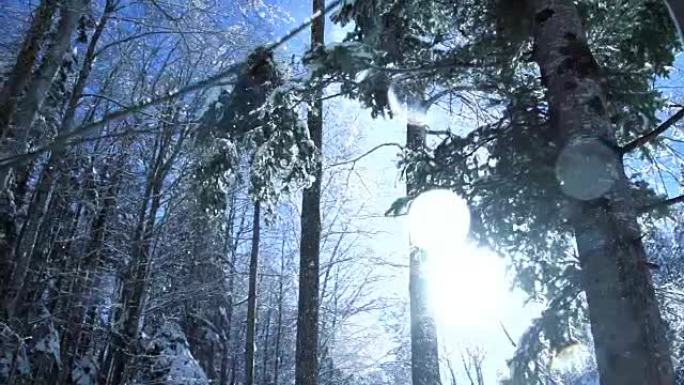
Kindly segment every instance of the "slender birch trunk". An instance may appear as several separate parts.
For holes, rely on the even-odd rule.
[[[253,226],[251,250],[249,269],[249,285],[248,292],[247,315],[245,350],[245,385],[254,385],[254,367],[255,345],[256,312],[258,263],[260,235],[260,201],[254,202],[253,221]]]

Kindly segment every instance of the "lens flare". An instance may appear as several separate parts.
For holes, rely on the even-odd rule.
[[[562,191],[567,195],[580,200],[590,200],[599,198],[608,192],[619,178],[619,160],[614,150],[597,140],[591,139],[569,143],[561,152],[556,163],[556,175]]]

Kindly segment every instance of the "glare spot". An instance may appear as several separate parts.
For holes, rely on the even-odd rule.
[[[551,369],[556,372],[565,373],[579,371],[585,368],[590,357],[590,352],[584,345],[578,342],[573,342],[563,347],[552,357],[551,364]]]
[[[427,261],[426,272],[428,279],[429,302],[438,323],[443,326],[472,327],[481,327],[484,323],[496,325],[501,318],[501,311],[506,301],[511,299],[503,260],[492,252],[467,243],[463,243],[449,252],[434,252],[429,254]]]
[[[430,253],[445,250],[453,250],[453,246],[463,244],[468,234],[470,223],[470,214],[466,201],[452,191],[443,189],[436,189],[421,193],[411,204],[409,211],[409,230],[410,240],[412,244]]]
[[[400,119],[405,119],[409,124],[422,126],[427,125],[427,111],[422,105],[422,101],[403,92],[395,85],[391,85],[388,90],[388,102],[393,115]]]
[[[571,197],[582,200],[590,200],[599,198],[608,192],[619,177],[619,162],[616,152],[597,140],[591,139],[569,143],[561,152],[556,163],[556,175],[563,193]]]
[[[371,72],[367,69],[364,69],[356,74],[355,78],[355,82],[357,83],[361,83],[367,79],[370,73]]]
[[[395,116],[399,116],[406,112],[403,104],[396,92],[394,86],[390,86],[388,90],[388,100],[390,109]]]

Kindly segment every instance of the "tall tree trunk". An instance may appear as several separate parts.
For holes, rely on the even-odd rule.
[[[605,168],[613,168],[613,184],[604,195],[595,199],[582,200],[569,197],[574,206],[570,220],[574,228],[581,267],[582,280],[587,299],[598,367],[602,385],[673,385],[673,372],[669,348],[654,291],[628,182],[617,148],[614,130],[606,113],[606,95],[601,83],[600,71],[587,44],[582,22],[574,3],[568,0],[533,0],[533,11],[535,47],[534,58],[541,70],[542,80],[546,86],[551,115],[551,129],[556,136],[558,149],[568,146],[596,147],[595,143],[607,144],[605,152],[611,155],[591,153],[587,156],[605,157]]]
[[[54,170],[56,166],[53,161],[48,161],[44,167],[31,203],[26,221],[22,227],[10,253],[15,262],[11,274],[6,282],[2,295],[2,309],[8,317],[12,317],[19,301],[23,298],[24,290],[27,280],[27,275],[32,262],[33,252],[39,236],[39,231],[47,213],[54,185]]]
[[[135,239],[134,250],[135,257],[131,263],[130,271],[122,294],[123,314],[122,327],[115,337],[117,350],[112,360],[110,385],[122,385],[126,378],[126,367],[130,356],[136,353],[136,345],[144,304],[144,299],[148,284],[151,265],[150,245],[153,234],[155,221],[160,204],[163,179],[160,175],[155,175],[150,183],[151,187],[150,196],[152,200],[148,216],[141,214]]]
[[[231,205],[227,228],[226,241],[226,245],[225,249],[229,256],[228,267],[229,271],[227,293],[227,297],[225,301],[225,315],[222,315],[222,330],[224,334],[221,362],[219,385],[228,385],[229,369],[228,362],[229,355],[234,362],[234,355],[232,355],[231,348],[233,340],[232,335],[233,325],[232,321],[233,317],[233,307],[235,271],[235,259],[237,242],[233,240],[234,221],[235,215],[234,216],[235,209],[234,205]]]
[[[51,24],[53,15],[57,7],[57,0],[42,0],[36,11],[17,58],[9,77],[0,92],[0,139],[7,137],[9,125],[16,110],[18,100],[20,96],[30,79],[32,70],[36,61],[47,32]]]
[[[245,342],[245,385],[254,385],[254,367],[255,345],[256,312],[257,290],[258,257],[259,255],[260,229],[260,201],[254,202],[253,221],[253,226],[251,250],[249,269],[249,282],[247,308],[246,339]]]
[[[126,367],[130,357],[136,353],[138,336],[143,312],[145,295],[147,290],[152,263],[151,248],[152,239],[155,233],[155,226],[157,214],[161,206],[162,192],[165,178],[168,173],[182,143],[182,137],[175,143],[176,149],[170,148],[173,129],[172,124],[165,128],[156,140],[154,151],[154,162],[151,168],[142,203],[138,216],[138,221],[133,238],[133,257],[124,280],[120,301],[123,308],[115,318],[117,326],[114,327],[112,339],[112,352],[106,360],[101,377],[108,378],[108,385],[122,385],[126,379]],[[169,107],[171,121],[175,120],[172,107]]]
[[[15,246],[14,257],[17,261],[15,271],[12,276],[5,309],[11,315],[17,302],[21,297],[26,280],[26,273],[31,261],[38,234],[37,230],[41,227],[52,187],[59,183],[59,171],[66,149],[59,149],[52,153],[45,167],[36,190],[36,196],[34,205],[39,215],[27,218],[26,225],[28,229],[22,229],[23,234]],[[63,133],[68,130],[73,121],[78,101],[88,79],[94,58],[94,54],[97,43],[111,14],[114,10],[112,0],[108,0],[103,14],[89,43],[84,60],[75,85],[67,105],[67,109],[61,126],[57,132]],[[61,15],[59,28],[76,28],[73,19],[78,20],[81,13],[77,10],[61,11],[68,13]],[[39,71],[51,71],[48,67],[54,63],[61,64],[53,59],[45,57]],[[30,88],[50,87],[51,82],[35,82],[40,84],[31,83]],[[58,49],[60,44],[56,41],[51,49]],[[83,11],[87,1],[82,2]],[[28,174],[30,170],[23,170],[24,174]],[[74,24],[73,26],[68,26],[66,22]],[[22,103],[21,114],[25,105]],[[77,12],[71,16],[67,14]],[[73,0],[76,2],[84,0]],[[22,248],[22,238],[24,243]]]
[[[285,270],[285,255],[284,250],[285,240],[284,237],[281,249],[281,260],[280,273],[278,279],[277,315],[275,335],[274,357],[273,380],[273,385],[278,385],[279,383],[280,366],[281,360],[280,353],[281,347],[282,317],[284,294],[284,287],[283,282]]]
[[[34,77],[28,85],[24,96],[19,104],[17,113],[13,124],[18,132],[17,142],[18,146],[25,146],[33,120],[41,107],[46,97],[55,76],[63,60],[64,56],[71,46],[72,35],[76,28],[81,15],[85,10],[90,0],[64,0],[60,10],[60,16],[54,40],[48,48]]]
[[[98,277],[97,268],[102,259],[102,250],[104,246],[107,222],[116,204],[124,164],[127,159],[125,152],[119,155],[112,172],[113,176],[108,182],[105,190],[103,199],[96,216],[90,228],[90,236],[83,256],[79,258],[76,276],[72,291],[73,300],[63,335],[63,342],[61,348],[63,356],[63,367],[60,374],[60,384],[67,384],[70,380],[74,359],[84,352],[89,344],[92,336],[84,336],[88,323],[88,313],[95,301],[95,292],[98,288],[100,281]],[[110,174],[106,170],[103,175]],[[124,152],[125,146],[121,146]]]
[[[314,174],[315,180],[312,185],[303,192],[301,219],[300,261],[297,328],[295,366],[295,385],[316,385],[318,373],[318,330],[319,308],[319,262],[320,256],[321,222],[320,204],[321,196],[322,160],[323,112],[322,90],[317,90],[307,118],[311,137],[317,149],[321,152],[315,167]],[[311,48],[324,45],[325,16],[316,17],[311,26]],[[324,6],[324,0],[313,0],[313,13],[322,13]]]
[[[71,92],[61,124],[60,132],[63,133],[70,131],[73,127],[75,115],[78,105],[78,103],[85,88],[93,66],[97,45],[108,21],[114,12],[115,8],[114,0],[107,0],[105,4],[104,10],[90,40],[75,84]]]
[[[266,319],[264,325],[263,338],[262,347],[263,345],[262,360],[261,377],[260,379],[262,384],[269,384],[268,377],[269,372],[268,367],[269,346],[270,340],[271,317],[272,309],[270,303],[266,312]]]
[[[440,378],[437,335],[434,319],[428,307],[427,278],[424,273],[425,260],[426,256],[425,251],[410,245],[409,284],[410,313],[411,329],[411,359],[412,367],[411,372],[413,385],[440,385]],[[424,148],[426,139],[425,127],[410,121],[407,125],[406,138],[406,147],[412,151],[419,151]],[[407,180],[407,195],[411,196],[419,189],[408,175]]]

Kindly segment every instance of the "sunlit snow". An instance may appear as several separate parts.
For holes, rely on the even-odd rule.
[[[591,354],[588,348],[579,342],[575,342],[566,346],[562,350],[558,351],[551,361],[551,369],[557,372],[563,373],[577,371],[579,372],[587,366],[587,361],[591,358]]]

